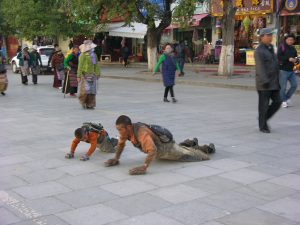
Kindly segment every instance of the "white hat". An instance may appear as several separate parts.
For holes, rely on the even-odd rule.
[[[28,48],[28,45],[26,44],[24,44],[22,50],[25,50],[23,49]]]
[[[80,48],[79,46],[81,52],[86,52],[91,50],[95,48],[96,47],[98,46],[95,44],[90,40],[85,40],[81,46],[80,44]]]
[[[36,45],[32,45],[32,49],[37,50],[38,46]]]

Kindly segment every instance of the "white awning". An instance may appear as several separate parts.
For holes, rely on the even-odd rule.
[[[140,23],[132,23],[131,26],[120,27],[116,28],[109,29],[109,35],[112,36],[125,37],[130,38],[134,38],[143,39],[146,34],[147,30],[147,25]]]

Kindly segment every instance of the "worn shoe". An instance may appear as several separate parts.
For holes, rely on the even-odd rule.
[[[270,129],[268,128],[263,128],[259,130],[263,133],[271,133]]]
[[[286,102],[282,102],[282,108],[287,108],[288,107],[288,103]]]
[[[178,100],[173,97],[172,100],[173,103],[176,103],[177,101]]]
[[[163,102],[171,102],[166,98],[165,99],[164,97]]]
[[[211,154],[215,153],[216,149],[215,150],[215,145],[212,143],[210,143],[209,146],[210,149],[209,154]]]
[[[1,92],[1,95],[5,96],[6,94],[3,92]]]
[[[65,156],[66,159],[70,159],[74,158],[74,154],[71,153],[67,153]]]

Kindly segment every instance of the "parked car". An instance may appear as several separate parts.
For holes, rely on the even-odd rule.
[[[51,69],[51,65],[48,65],[49,58],[50,56],[54,51],[54,46],[38,46],[37,50],[41,57],[42,65],[41,71],[50,71]],[[17,59],[17,55],[12,58],[11,63],[12,70],[14,73],[18,73],[20,71],[19,60]]]

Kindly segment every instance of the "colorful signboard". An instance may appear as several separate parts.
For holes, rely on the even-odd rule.
[[[300,15],[300,0],[285,0],[284,8],[280,11],[281,16],[292,15]],[[282,1],[284,0],[280,0]]]
[[[232,0],[236,6],[237,10],[236,15],[254,14],[263,13],[273,13],[274,9],[274,0]],[[225,0],[212,0],[211,13],[214,16],[222,16],[223,14],[223,1]]]

